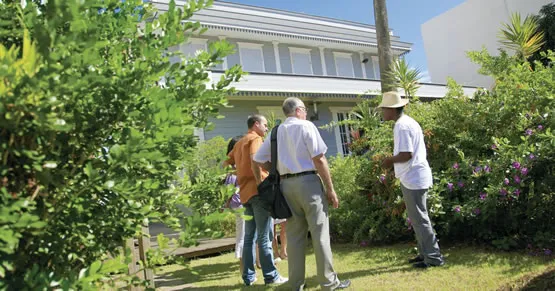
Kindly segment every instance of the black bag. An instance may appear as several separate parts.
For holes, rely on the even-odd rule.
[[[269,175],[258,187],[258,194],[260,198],[264,203],[265,207],[270,213],[271,216],[276,219],[285,219],[291,217],[292,213],[281,191],[280,184],[280,175],[277,169],[277,133],[279,125],[273,128],[270,136],[271,142],[271,169]]]

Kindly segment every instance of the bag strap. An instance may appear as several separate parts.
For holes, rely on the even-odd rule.
[[[270,175],[275,175],[273,176],[279,177],[279,174],[277,170],[277,162],[278,158],[277,145],[277,136],[279,125],[277,125],[272,129],[270,138],[271,140],[271,164]]]

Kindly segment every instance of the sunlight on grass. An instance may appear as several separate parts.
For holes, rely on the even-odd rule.
[[[405,244],[385,247],[368,247],[364,248],[354,245],[333,245],[334,265],[341,279],[351,279],[352,287],[348,290],[495,290],[509,286],[514,282],[523,278],[530,280],[554,266],[553,261],[518,253],[509,253],[487,250],[481,248],[460,246],[442,249],[448,263],[444,267],[421,270],[414,269],[405,261],[411,256],[412,246]],[[163,267],[156,271],[158,278],[156,286],[162,290],[290,290],[290,286],[270,287],[264,286],[261,270],[257,270],[258,280],[253,287],[245,288],[240,277],[239,264],[232,253],[214,257],[190,261],[189,269],[179,265],[172,265]],[[315,258],[310,249],[307,255],[307,290],[320,290],[316,278]],[[277,263],[279,272],[284,276],[288,276],[287,260]]]

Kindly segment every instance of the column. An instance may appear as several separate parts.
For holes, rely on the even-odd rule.
[[[278,48],[279,42],[275,41],[272,42],[273,46],[275,59],[276,65],[276,69],[277,73],[282,73],[280,60],[279,47]]]
[[[379,60],[378,56],[371,56],[373,65],[374,75],[375,79],[378,80],[380,79],[380,75]]]
[[[327,71],[325,59],[324,52],[324,47],[320,46],[319,48],[321,61],[322,71],[324,76],[328,76]]]
[[[362,62],[364,58],[363,52],[361,51],[359,51],[359,53],[362,69],[362,75],[364,79],[367,79],[366,67],[366,63]]]

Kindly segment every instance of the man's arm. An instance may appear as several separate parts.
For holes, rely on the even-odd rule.
[[[254,161],[255,156],[261,147],[263,143],[261,138],[257,138],[251,142],[250,149],[250,154],[251,168],[257,185],[259,185],[262,181],[262,172],[261,167],[258,162]]]
[[[261,167],[264,167],[265,164],[261,164],[255,161],[254,160],[254,154],[252,154],[251,157],[251,168],[253,172],[255,180],[257,185],[259,185],[262,181]],[[267,163],[269,163],[268,161]]]
[[[269,172],[271,169],[271,162],[267,161],[269,162],[260,163],[255,161],[254,159],[254,155],[251,156],[253,163],[254,164],[255,164],[259,167]],[[253,171],[254,173],[254,170]]]
[[[312,159],[315,167],[318,173],[322,179],[324,184],[327,196],[334,209],[339,207],[339,201],[334,189],[329,168],[327,159],[324,154],[320,154]]]
[[[385,158],[382,163],[382,167],[386,169],[390,168],[396,163],[403,163],[409,161],[412,157],[412,153],[410,152],[401,152],[397,155],[392,157]]]

